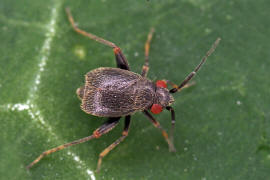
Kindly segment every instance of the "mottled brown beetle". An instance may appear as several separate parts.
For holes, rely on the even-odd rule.
[[[87,73],[85,77],[85,84],[81,87],[77,89],[77,95],[82,102],[81,106],[82,110],[89,114],[102,117],[108,117],[109,119],[89,136],[57,147],[44,152],[26,168],[30,168],[44,157],[52,153],[70,146],[82,143],[101,136],[113,129],[118,123],[121,117],[125,115],[125,124],[122,136],[100,153],[96,172],[100,170],[102,159],[105,156],[127,136],[130,125],[131,114],[141,110],[153,124],[156,127],[160,129],[169,146],[169,151],[175,151],[173,143],[173,134],[175,122],[175,114],[173,109],[170,105],[175,101],[171,95],[190,85],[188,83],[204,63],[209,55],[215,50],[221,38],[217,39],[209,51],[208,51],[199,64],[183,81],[179,86],[174,84],[167,80],[159,80],[155,83],[154,83],[146,78],[149,68],[148,58],[151,39],[155,29],[151,29],[145,44],[145,62],[143,66],[141,75],[131,72],[127,61],[120,49],[120,48],[113,43],[79,29],[75,24],[72,15],[67,7],[66,11],[70,22],[74,30],[78,33],[105,45],[112,47],[116,58],[117,68],[110,68],[108,67],[95,69]],[[165,130],[160,125],[149,112],[150,111],[155,114],[159,114],[164,107],[171,112],[171,132],[169,137]],[[174,87],[170,90],[167,89],[167,82]]]

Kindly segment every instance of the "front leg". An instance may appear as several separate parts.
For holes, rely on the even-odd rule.
[[[143,111],[143,112],[146,116],[153,124],[155,127],[161,130],[163,136],[167,142],[169,147],[169,151],[171,152],[175,152],[176,150],[172,141],[170,140],[172,139],[169,139],[167,132],[163,129],[158,121],[156,121],[154,117],[146,110]]]

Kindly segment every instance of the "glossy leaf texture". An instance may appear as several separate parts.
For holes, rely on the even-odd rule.
[[[157,179],[215,180],[240,179],[263,180],[270,177],[270,99],[269,92],[270,44],[268,40],[270,35],[270,20],[269,1],[237,0],[228,1],[210,0],[143,0],[139,1],[129,0],[72,1],[56,0],[43,1],[25,0],[1,0],[0,5],[0,159],[0,179],[129,179],[159,180]],[[140,73],[144,60],[144,43],[151,27],[156,28],[150,50],[150,70],[148,76],[150,80],[167,79],[178,84],[190,73],[218,37],[222,39],[220,44],[194,79],[195,85],[174,95],[175,99],[173,106],[176,112],[175,143],[177,153],[169,153],[167,145],[160,132],[147,119],[142,113],[137,113],[133,116],[129,136],[103,160],[102,168],[99,174],[94,173],[99,153],[120,136],[124,125],[123,121],[110,133],[98,139],[57,152],[45,158],[28,171],[24,168],[41,153],[46,150],[73,140],[88,136],[107,119],[85,114],[80,108],[80,102],[75,92],[84,83],[84,76],[88,71],[100,67],[116,67],[112,49],[75,33],[68,22],[64,7],[69,7],[79,27],[113,42],[120,46],[129,61],[132,71]],[[154,115],[166,130],[170,130],[170,113],[164,110],[160,115]]]

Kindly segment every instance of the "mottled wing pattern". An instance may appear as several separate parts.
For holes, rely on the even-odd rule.
[[[130,71],[124,70],[117,68],[98,68],[86,74],[86,80],[85,85],[79,88],[79,96],[82,100],[81,108],[87,113],[92,114],[97,116],[108,117],[115,117],[128,115],[134,113],[135,111],[142,110],[150,106],[152,102],[153,98],[153,93],[154,87],[152,83],[148,80],[141,77],[140,75]]]

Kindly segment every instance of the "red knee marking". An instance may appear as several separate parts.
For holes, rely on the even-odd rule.
[[[129,134],[127,133],[129,132],[126,131],[122,132],[123,137],[124,136],[127,136]]]
[[[119,54],[120,51],[121,53],[121,49],[118,47],[116,47],[113,49],[115,54]]]
[[[97,130],[93,132],[93,134],[95,138],[99,138],[101,135]]]

